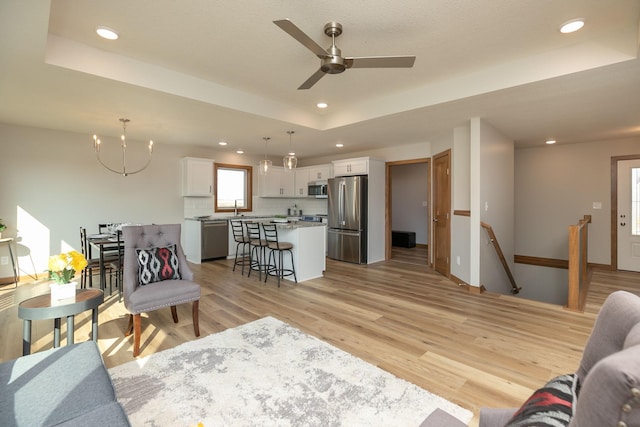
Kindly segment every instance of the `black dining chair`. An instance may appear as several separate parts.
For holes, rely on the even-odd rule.
[[[87,235],[86,228],[80,226],[81,253],[84,255],[87,261],[87,266],[81,273],[81,288],[83,289],[87,287],[87,280],[89,284],[89,287],[93,287],[93,277],[96,273],[100,274],[99,263],[99,258],[92,258],[91,255],[90,244]]]
[[[117,230],[116,235],[116,240],[118,248],[116,258],[109,263],[109,267],[112,273],[112,276],[115,275],[115,280],[118,291],[119,301],[123,300],[122,299],[122,287],[123,265],[123,260],[124,250],[121,230]],[[109,292],[112,293],[111,280],[110,281],[110,287]]]

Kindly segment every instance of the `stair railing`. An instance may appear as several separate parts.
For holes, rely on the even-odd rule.
[[[510,270],[510,268],[503,253],[496,236],[491,226],[487,223],[481,222],[481,226],[486,229],[490,239],[490,241],[493,245],[495,249],[503,267],[510,281],[511,285],[511,294],[518,294],[522,288],[517,286],[516,282]]]
[[[588,224],[591,223],[591,215],[584,215],[583,219],[579,220],[578,224],[569,226],[569,249],[568,272],[568,287],[567,308],[571,310],[579,311],[583,310],[588,287],[590,270],[588,264]]]

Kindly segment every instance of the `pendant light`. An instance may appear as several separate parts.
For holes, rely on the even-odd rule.
[[[290,145],[289,143],[289,153],[283,157],[283,162],[285,171],[290,171],[296,168],[297,164],[297,158],[294,153],[292,149],[292,136],[295,132],[292,130],[286,132],[289,134]]]
[[[272,167],[272,161],[267,159],[267,145],[268,141],[272,138],[268,137],[264,137],[262,138],[265,142],[265,158],[264,160],[260,160],[259,165],[259,169],[260,175],[266,175],[271,167]]]

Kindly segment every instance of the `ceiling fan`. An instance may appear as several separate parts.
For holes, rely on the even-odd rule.
[[[332,44],[328,49],[324,49],[288,19],[278,20],[273,22],[291,36],[314,53],[317,57],[321,59],[321,65],[319,69],[301,85],[298,89],[309,89],[316,83],[326,74],[338,74],[343,72],[349,68],[409,68],[413,66],[415,61],[415,56],[382,56],[360,57],[343,57],[340,50],[335,43],[335,38],[342,34],[342,25],[337,22],[329,22],[324,27],[324,32],[327,36],[332,38]]]

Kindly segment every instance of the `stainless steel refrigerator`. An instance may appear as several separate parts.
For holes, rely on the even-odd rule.
[[[328,258],[354,263],[367,264],[367,176],[350,176],[328,179]]]

